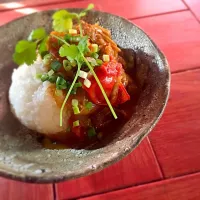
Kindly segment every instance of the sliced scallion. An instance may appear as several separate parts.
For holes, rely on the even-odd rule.
[[[78,106],[74,106],[73,109],[73,111],[75,115],[80,113],[79,107]]]
[[[55,60],[50,64],[52,65],[50,65],[52,70],[57,71],[62,67],[62,65],[59,61]]]
[[[85,106],[87,110],[91,110],[93,105],[92,102],[87,102],[85,105]]]
[[[61,77],[58,77],[56,81],[56,88],[59,90],[66,89],[67,87],[67,83],[65,79]]]
[[[78,106],[78,100],[76,99],[72,99],[72,106]]]
[[[55,83],[56,83],[57,77],[59,77],[55,75],[51,75],[48,80],[50,81],[48,82]]]
[[[46,54],[43,59],[44,66],[45,65],[50,65],[52,57],[51,54]]]
[[[43,74],[41,77],[41,81],[43,82],[48,80],[49,78],[48,74]]]
[[[80,125],[80,124],[79,120],[77,120],[73,122],[73,127],[76,127]]]
[[[53,69],[52,71],[51,69],[48,73],[49,76],[52,76],[54,73]]]

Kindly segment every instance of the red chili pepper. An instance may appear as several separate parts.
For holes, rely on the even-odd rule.
[[[116,105],[121,104],[125,102],[130,99],[130,95],[127,93],[126,89],[122,83],[120,78],[121,76],[124,72],[123,68],[121,64],[115,61],[105,62],[101,67],[96,67],[95,70],[94,70],[100,81],[112,105]],[[88,78],[91,82],[91,84],[90,88],[83,86],[84,88],[87,92],[90,98],[93,103],[102,105],[106,105],[106,102],[100,89],[94,77],[92,76]],[[115,94],[118,95],[114,98],[112,97],[113,93],[114,85],[115,87],[117,83],[118,84],[117,86],[118,88]]]

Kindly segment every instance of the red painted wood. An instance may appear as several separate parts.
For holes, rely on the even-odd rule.
[[[200,188],[199,190],[200,182],[200,173],[190,175],[178,178],[166,180],[154,183],[138,186],[126,189],[108,193],[80,199],[81,200],[199,200],[200,198]]]
[[[200,171],[200,105],[200,69],[176,74],[172,75],[172,83],[170,99],[167,108],[163,117],[160,121],[158,125],[150,135],[150,140],[153,146],[155,153],[164,173],[165,177],[170,177]]]
[[[34,6],[46,5],[51,4],[55,4],[64,2],[75,1],[73,0],[58,0],[60,1],[52,0],[47,0],[43,1],[39,0],[14,0],[12,1],[8,0],[10,1],[3,0],[2,2],[1,0],[0,7],[0,11],[4,11],[7,10],[20,8]],[[77,1],[79,0],[74,0]]]
[[[3,178],[0,178],[0,199],[3,200],[53,200],[53,189],[52,184],[42,184],[44,185],[38,184],[31,184],[14,181]]]
[[[150,17],[142,19],[132,21],[137,24],[147,32],[166,55],[167,57],[172,71],[182,70],[196,67],[200,67],[199,51],[200,53],[200,25],[193,15],[188,11],[183,11],[185,12],[180,12],[172,14],[167,14],[160,16]]]
[[[190,10],[191,8],[191,10],[199,20],[200,22],[200,1],[198,0],[184,0],[184,1],[189,8]]]
[[[141,1],[135,0],[125,0],[127,1],[122,0],[114,1],[115,0],[109,1],[105,0],[97,1],[99,0],[94,0],[92,1],[95,5],[95,9],[108,12],[128,18],[134,18],[148,15],[157,14],[174,11],[182,10],[186,9],[186,8],[183,3],[179,0],[173,1],[175,0],[162,0],[162,2],[159,0],[139,0]],[[76,1],[72,2],[60,3],[36,7],[30,6],[26,8],[22,9],[18,9],[11,11],[0,13],[0,25],[4,24],[14,19],[26,15],[24,14],[28,14],[39,11],[44,10],[59,8],[80,7],[86,7],[91,1],[89,0],[86,0],[82,1]],[[40,1],[36,0],[36,4]],[[53,0],[47,0],[50,1],[55,1]]]
[[[134,18],[163,13],[168,12],[181,10],[186,9],[186,7],[182,2],[181,0],[175,0],[177,1],[171,0],[121,0],[116,0],[118,1],[113,0],[109,1],[105,0],[98,1],[100,0],[93,0],[96,6],[97,4],[98,9],[104,11],[119,15],[128,18]]]
[[[100,172],[89,176],[74,180],[57,184],[57,195],[58,199],[66,199],[75,198],[86,195],[96,194],[96,193],[109,191],[115,189],[124,188],[133,185],[162,179],[162,175],[158,166],[150,145],[148,140],[146,138],[139,146],[139,147],[128,156],[118,163],[108,168],[107,168]]]

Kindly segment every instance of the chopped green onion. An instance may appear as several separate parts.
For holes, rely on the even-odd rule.
[[[47,74],[50,76],[52,76],[54,73],[53,69],[52,71],[51,69]]]
[[[49,82],[54,83],[56,83],[56,81],[58,77],[57,75],[51,75],[49,78]]]
[[[62,65],[59,61],[55,60],[51,63],[51,69],[55,70],[53,71],[58,71],[62,66]]]
[[[76,127],[80,125],[80,124],[79,120],[77,120],[73,122],[73,127]]]
[[[99,59],[96,59],[97,65],[99,66],[103,64],[103,61]]]
[[[56,88],[59,90],[66,89],[67,87],[67,83],[65,79],[61,77],[58,77],[56,81]]]
[[[81,39],[81,37],[79,36],[72,36],[68,34],[67,35],[66,34],[64,38],[65,40],[65,41],[73,43],[78,43]]]
[[[90,88],[91,84],[91,81],[90,80],[86,78],[84,81],[84,85],[88,88]]]
[[[82,83],[80,82],[76,83],[75,82],[73,89],[71,90],[71,94],[76,94],[77,90],[77,88],[82,87]]]
[[[78,106],[78,100],[76,99],[72,99],[72,106]]]
[[[98,59],[99,55],[96,53],[92,53],[91,56],[92,57],[95,59]]]
[[[74,88],[82,87],[82,83],[80,82],[74,84]]]
[[[70,72],[72,68],[69,64],[69,61],[67,60],[63,60],[63,66],[66,72],[67,71],[68,72],[69,70]]]
[[[90,127],[92,128],[89,128],[87,134],[88,132],[88,137],[92,137],[96,135],[96,131],[95,131],[94,127]]]
[[[103,56],[103,61],[105,62],[109,62],[110,60],[110,59],[109,55],[105,54]]]
[[[48,80],[49,78],[48,74],[43,74],[41,77],[41,81],[43,82]]]
[[[98,52],[98,45],[96,44],[92,44],[91,46],[92,50],[90,50],[94,53]]]
[[[80,113],[79,107],[77,106],[73,106],[73,110],[75,115]]]
[[[63,66],[66,71],[70,71],[72,68],[69,64],[71,63],[67,60],[63,60]]]
[[[92,102],[87,102],[85,105],[85,106],[87,110],[91,110],[93,105]]]
[[[43,59],[44,66],[45,65],[50,65],[52,57],[51,54],[46,54]]]
[[[43,74],[40,73],[36,74],[36,79],[41,79],[42,75]]]

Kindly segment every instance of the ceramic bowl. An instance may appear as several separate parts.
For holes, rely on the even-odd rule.
[[[26,39],[31,30],[40,27],[45,27],[49,32],[51,29],[51,17],[54,11],[46,11],[35,13],[16,20],[0,27],[0,95],[0,175],[6,177],[28,182],[46,183],[63,181],[85,176],[103,169],[115,163],[134,150],[153,128],[160,118],[166,105],[169,93],[170,81],[170,76],[169,67],[166,58],[151,39],[140,28],[123,18],[106,13],[95,11],[89,12],[85,20],[90,23],[94,23],[98,21],[102,26],[111,30],[112,36],[119,46],[134,56],[134,65],[142,90],[138,101],[132,116],[117,133],[113,134],[113,137],[100,146],[92,149],[79,149],[81,150],[72,149],[56,150],[44,149],[35,137],[31,136],[32,131],[21,125],[11,112],[8,99],[8,92],[11,82],[11,76],[13,68],[17,67],[12,60],[12,56],[15,45],[19,39]],[[71,11],[80,11],[80,9],[68,9]]]

